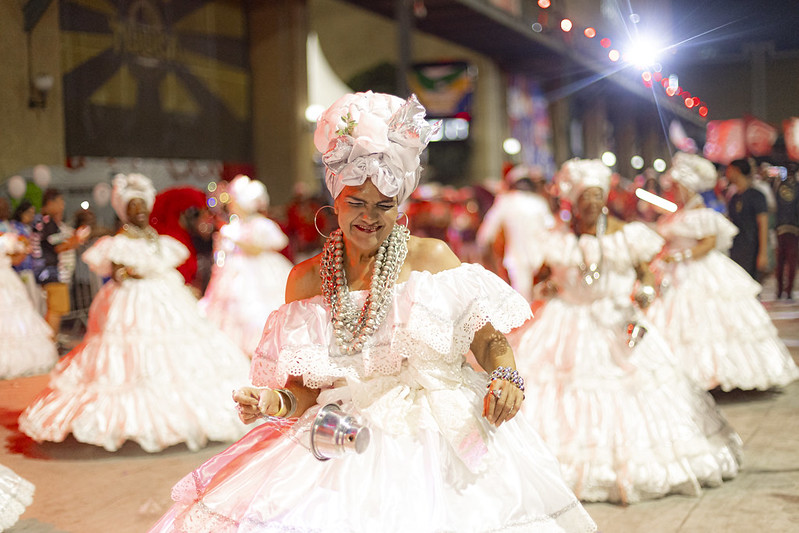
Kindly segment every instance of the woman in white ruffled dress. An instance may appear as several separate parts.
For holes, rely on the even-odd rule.
[[[10,469],[0,464],[0,531],[4,531],[12,527],[18,520],[25,510],[32,502],[35,489],[34,485],[18,475]]]
[[[25,247],[16,234],[10,232],[0,235],[0,379],[9,379],[18,377],[45,373],[51,369],[58,359],[58,353],[52,338],[52,330],[43,318],[36,311],[25,287],[18,275],[12,268],[12,256],[23,251]]]
[[[149,179],[141,175],[115,176],[111,204],[125,224],[118,235],[101,238],[83,254],[83,259],[99,276],[112,278],[97,294],[91,305],[87,332],[82,342],[58,364],[51,374],[49,386],[36,397],[20,416],[19,429],[37,441],[62,441],[71,432],[78,441],[100,446],[114,452],[127,440],[135,440],[146,452],[156,452],[183,441],[193,451],[210,441],[232,441],[246,433],[230,404],[230,392],[248,373],[248,358],[230,339],[200,316],[196,301],[176,269],[188,255],[187,249],[171,237],[159,236],[147,223],[155,192]]]
[[[610,171],[600,161],[574,160],[566,163],[557,177],[563,193],[571,202],[574,217],[573,232],[554,233],[535,248],[550,274],[546,282],[550,299],[534,321],[513,333],[510,339],[520,370],[527,378],[527,397],[523,413],[558,457],[565,478],[581,500],[632,503],[672,494],[699,495],[702,485],[715,486],[736,475],[741,461],[741,440],[717,410],[713,398],[683,374],[667,344],[643,318],[632,297],[645,307],[654,295],[653,278],[646,265],[659,251],[664,242],[657,234],[638,221],[627,224],[602,214],[609,189]]]
[[[699,193],[715,186],[717,174],[712,163],[698,155],[678,153],[668,174],[678,189],[681,207],[674,214],[659,219],[657,230],[667,240],[662,259],[653,264],[661,282],[661,294],[648,311],[648,316],[665,335],[686,372],[705,389],[767,389],[786,385],[799,377],[799,371],[762,304],[756,299],[762,288],[736,263],[723,253],[730,248],[738,229],[721,214],[705,206]]]
[[[268,194],[262,182],[238,175],[229,185],[231,221],[221,228],[216,240],[215,261],[210,282],[204,296],[200,301],[200,307],[204,314],[238,344],[245,353],[252,356],[262,335],[264,325],[269,314],[284,303],[286,281],[293,264],[279,252],[288,245],[288,239],[275,222],[260,214],[268,205]]]
[[[519,325],[530,316],[528,303],[497,277],[479,266],[462,264],[442,241],[412,237],[396,222],[399,203],[408,197],[419,181],[419,156],[431,134],[418,101],[368,92],[345,96],[320,117],[315,143],[325,154],[326,178],[341,229],[330,235],[323,253],[295,267],[287,285],[287,304],[271,315],[252,367],[253,386],[236,391],[243,421],[252,420],[264,413],[277,417],[301,416],[287,435],[276,439],[277,423],[266,423],[189,475],[173,489],[174,505],[152,531],[208,532],[303,531],[346,533],[365,532],[594,532],[595,525],[561,479],[556,461],[529,425],[514,418],[523,400],[523,382],[513,368],[513,357],[501,332]],[[371,430],[371,442],[362,454],[349,453],[321,463],[302,444],[320,407],[338,401],[345,412],[358,416]],[[496,377],[487,392],[488,376],[474,371],[463,358],[470,346],[479,362]]]

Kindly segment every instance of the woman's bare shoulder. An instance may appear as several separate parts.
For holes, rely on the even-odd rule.
[[[422,238],[411,236],[408,245],[408,253],[406,261],[413,271],[427,271],[434,274],[438,272],[458,267],[462,264],[458,258],[445,242],[432,238]]]
[[[626,222],[613,216],[608,216],[607,223],[607,227],[606,234],[611,234],[621,230],[626,224]]]
[[[285,299],[286,303],[299,300],[307,299],[321,294],[321,281],[319,273],[321,253],[294,266],[289,274],[286,286]]]

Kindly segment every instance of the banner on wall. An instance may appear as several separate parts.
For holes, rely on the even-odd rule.
[[[745,133],[747,150],[750,155],[757,157],[771,155],[773,147],[778,137],[778,129],[767,123],[754,117],[746,117],[746,129]]]
[[[511,135],[521,143],[521,162],[529,166],[541,168],[545,176],[550,179],[554,173],[555,167],[551,141],[552,131],[548,108],[548,103],[540,87],[536,81],[526,75],[510,75],[508,86],[507,109]]]
[[[250,138],[250,88],[246,18],[241,0],[138,0],[134,2],[93,2],[66,0],[60,3],[60,17],[67,156],[110,156],[190,158],[247,161],[251,159]]]
[[[409,78],[409,87],[417,96],[421,104],[426,108],[428,117],[435,118],[455,117],[470,120],[474,85],[476,75],[475,68],[468,63],[459,61],[455,62],[419,64],[413,66]]]
[[[711,161],[721,164],[726,165],[735,160],[743,158],[747,156],[747,152],[745,130],[745,121],[742,119],[730,119],[732,120],[709,121],[707,124],[707,130],[706,141],[704,147],[704,156]]]
[[[788,157],[792,160],[799,161],[799,117],[791,117],[783,122],[783,127],[786,150]]]

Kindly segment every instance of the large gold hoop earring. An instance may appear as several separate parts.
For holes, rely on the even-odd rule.
[[[314,225],[316,230],[319,234],[321,236],[325,239],[327,240],[329,237],[329,235],[325,235],[320,229],[318,225],[318,220],[317,222],[318,215],[323,209],[330,208],[335,210],[334,206],[328,205],[324,205],[317,210],[314,217]]]
[[[406,212],[400,212],[399,215],[396,220],[395,223],[399,224],[399,220],[404,216],[406,221],[407,222],[403,225],[407,228],[409,228],[409,217]]]

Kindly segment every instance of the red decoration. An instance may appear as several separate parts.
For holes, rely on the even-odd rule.
[[[799,161],[799,118],[795,117],[792,117],[783,121],[783,126],[786,149],[789,158],[795,161]]]
[[[769,124],[754,117],[747,117],[745,134],[746,138],[746,146],[750,155],[757,157],[769,155],[778,136],[778,130]]]
[[[745,121],[742,119],[732,119],[734,120],[714,121],[707,122],[707,129],[706,142],[704,148],[704,156],[711,161],[726,165],[734,160],[744,158],[747,154],[745,136]]]

